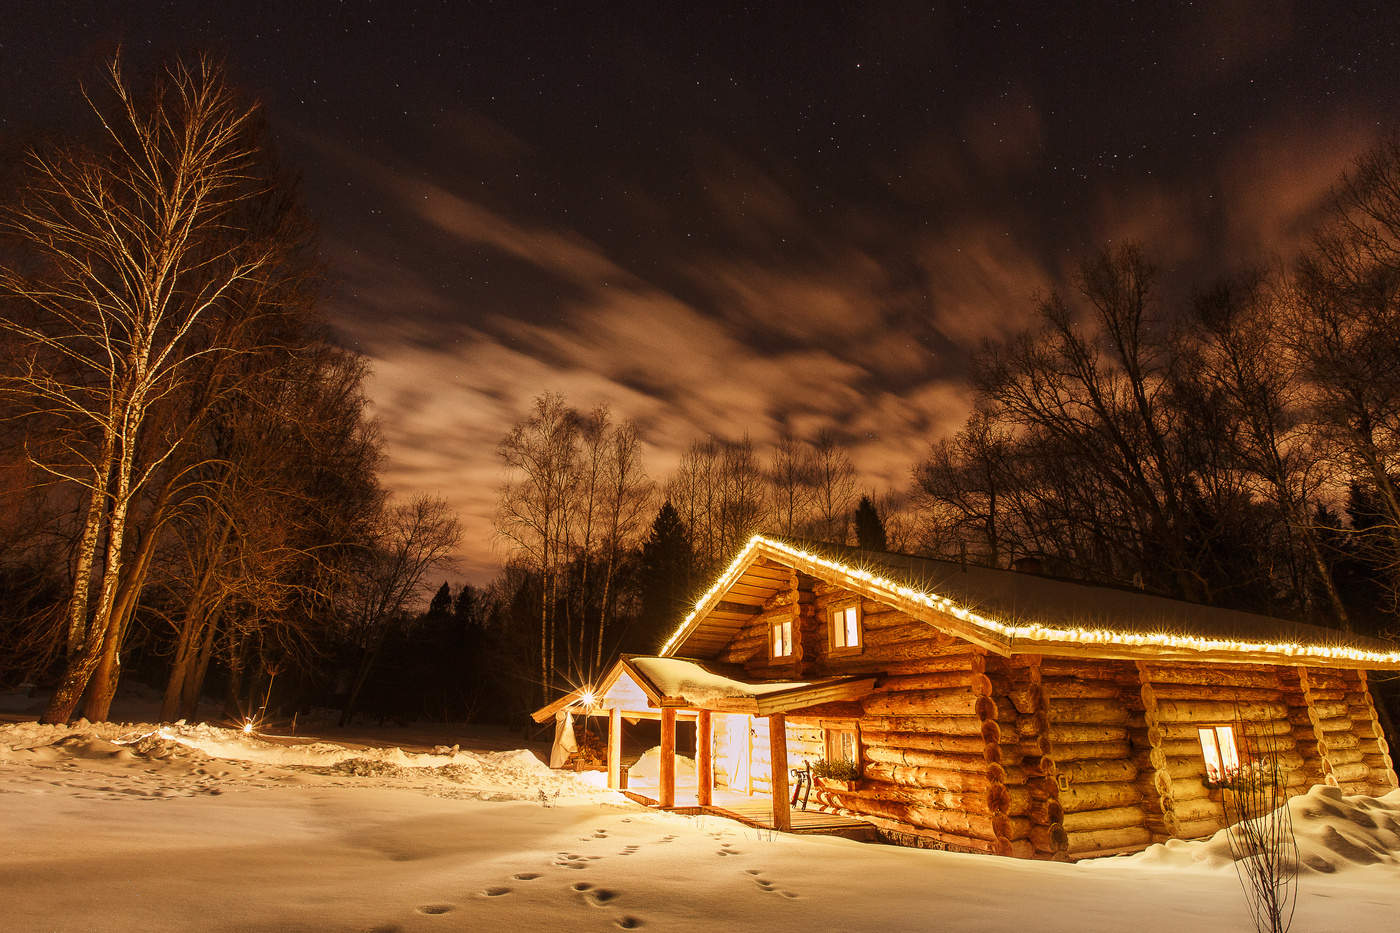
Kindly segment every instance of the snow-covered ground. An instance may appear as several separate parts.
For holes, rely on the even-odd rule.
[[[1223,839],[1156,847],[1137,856],[1067,865],[924,851],[756,831],[716,817],[686,817],[645,810],[599,787],[597,777],[550,772],[530,751],[413,753],[394,748],[357,749],[327,741],[295,743],[206,726],[40,726],[30,722],[0,726],[0,927],[6,930],[108,931],[275,930],[418,931],[474,929],[550,931],[607,929],[817,931],[829,930],[1172,931],[1250,929],[1246,909]],[[1304,861],[1295,930],[1357,933],[1395,929],[1400,910],[1400,791],[1375,801],[1320,789],[1292,804]]]

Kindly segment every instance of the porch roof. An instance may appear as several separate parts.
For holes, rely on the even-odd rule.
[[[589,714],[613,709],[672,708],[738,713],[765,716],[834,701],[854,699],[871,692],[877,676],[865,674],[820,678],[806,681],[757,681],[745,679],[741,668],[683,658],[623,655],[596,686],[577,688],[531,714],[536,722],[545,722],[561,710],[572,708]]]

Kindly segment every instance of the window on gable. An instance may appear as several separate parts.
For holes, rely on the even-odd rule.
[[[861,618],[858,602],[830,609],[830,644],[833,651],[858,651],[862,644]]]
[[[1240,769],[1240,760],[1232,726],[1198,727],[1198,735],[1205,764],[1207,781],[1218,782],[1234,777]]]
[[[791,619],[773,622],[770,631],[770,640],[771,658],[791,657],[793,653],[793,625]]]

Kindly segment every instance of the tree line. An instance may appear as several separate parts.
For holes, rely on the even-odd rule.
[[[938,442],[916,470],[916,494],[925,517],[920,546],[929,552],[1003,566],[1026,557],[1063,576],[1128,586],[1174,597],[1284,615],[1369,634],[1392,633],[1400,579],[1400,190],[1400,144],[1392,140],[1367,155],[1339,182],[1309,246],[1294,263],[1238,272],[1176,303],[1164,301],[1158,271],[1142,249],[1129,245],[1107,250],[1082,262],[1071,290],[1051,292],[1039,305],[1037,327],[984,349],[975,366],[976,408],[956,436]]]

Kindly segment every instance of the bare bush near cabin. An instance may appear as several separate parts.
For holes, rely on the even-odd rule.
[[[1296,903],[1299,856],[1276,737],[1270,731],[1259,729],[1237,716],[1232,728],[1240,740],[1240,767],[1222,782],[1227,824],[1227,837],[1238,876],[1256,929],[1264,933],[1284,933],[1290,928]]]

